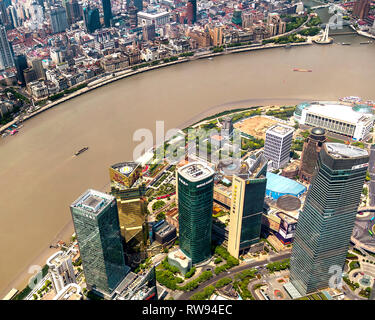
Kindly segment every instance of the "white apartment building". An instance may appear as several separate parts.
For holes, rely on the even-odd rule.
[[[288,126],[280,124],[276,124],[270,128],[266,132],[266,136],[264,150],[264,157],[272,162],[268,165],[272,168],[277,169],[284,167],[289,161],[290,157],[290,153],[294,129]]]

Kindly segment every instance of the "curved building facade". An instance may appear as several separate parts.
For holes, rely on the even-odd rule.
[[[177,187],[179,216],[179,232],[180,248],[182,252],[192,259],[192,264],[196,264],[207,260],[211,255],[211,241],[212,219],[213,198],[214,178],[214,170],[202,163],[194,162],[186,165],[180,168],[177,173],[178,179]]]

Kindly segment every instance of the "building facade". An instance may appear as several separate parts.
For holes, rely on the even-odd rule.
[[[305,106],[304,106],[301,112],[301,117],[300,124],[323,128],[324,129],[331,132],[346,136],[355,140],[365,140],[370,134],[374,120],[374,116],[368,112],[362,112],[363,108],[354,107],[334,102],[314,102]]]
[[[292,141],[294,130],[293,128],[282,124],[278,124],[273,126],[266,131],[266,136],[264,150],[264,157],[271,161],[270,166],[275,169],[278,169],[286,165],[289,161],[290,157],[290,153]]]
[[[81,256],[83,268],[87,285],[90,290],[94,290],[100,294],[106,296],[110,296],[126,275],[129,270],[125,263],[120,231],[116,200],[113,196],[93,190],[89,189],[75,201],[70,207]]]
[[[195,264],[202,262],[210,258],[211,254],[211,239],[212,221],[213,193],[214,183],[213,178],[214,174],[214,170],[202,163],[194,162],[186,165],[178,169],[177,174],[177,188],[178,198],[179,220],[179,234],[180,248],[188,257],[192,259],[192,263]]]
[[[49,268],[49,272],[51,276],[53,286],[56,294],[60,292],[63,288],[69,284],[77,282],[76,280],[72,263],[72,260],[68,253],[60,251],[51,256],[47,261],[46,265],[47,264]]]
[[[355,147],[337,143],[324,143],[319,155],[317,172],[312,181],[303,209],[299,216],[293,245],[290,268],[290,281],[302,296],[320,289],[329,287],[329,281],[332,276],[331,267],[343,268],[345,261],[361,195],[368,164],[369,156],[366,150]]]
[[[228,252],[237,259],[241,251],[249,248],[256,243],[260,241],[260,237],[262,217],[263,208],[266,191],[266,184],[267,160],[260,154],[250,168],[249,173],[241,175],[234,175],[232,182],[232,200],[230,213],[230,217],[228,241]]]
[[[155,24],[156,29],[157,28],[166,24],[170,22],[170,13],[166,11],[166,12],[151,13],[143,12],[143,11],[137,13],[138,22],[138,26],[142,26],[146,25]]]
[[[121,235],[126,253],[129,254],[139,250],[143,251],[145,249],[147,238],[146,222],[145,220],[147,211],[145,195],[146,189],[145,185],[142,182],[141,176],[142,168],[138,163],[132,162],[124,162],[122,163],[114,164],[109,169],[111,184],[111,194],[116,198],[117,204]]]
[[[102,0],[102,4],[104,17],[104,24],[106,28],[109,28],[111,25],[112,13],[111,4],[111,0]]]
[[[359,19],[363,19],[367,18],[370,10],[371,1],[369,0],[356,0],[353,7],[353,15],[359,18]]]

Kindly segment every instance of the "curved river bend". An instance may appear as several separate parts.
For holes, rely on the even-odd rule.
[[[131,159],[136,143],[132,141],[133,132],[140,128],[155,129],[155,120],[164,120],[166,129],[185,126],[202,117],[230,107],[269,104],[286,104],[315,99],[326,100],[351,95],[357,95],[367,99],[374,99],[375,59],[375,44],[359,45],[360,41],[368,40],[360,37],[351,37],[352,46],[343,46],[336,44],[325,46],[314,45],[288,49],[273,49],[216,57],[212,60],[199,60],[145,73],[110,84],[60,105],[26,122],[18,135],[0,140],[0,264],[0,290],[3,295],[9,288],[9,283],[19,275],[56,238],[62,237],[58,232],[71,221],[69,204],[88,188],[103,190],[109,182],[108,167],[114,163]],[[89,150],[78,157],[73,157],[74,152],[86,145],[90,146]],[[292,72],[294,67],[313,69],[312,73]],[[71,225],[64,231],[72,232]],[[13,282],[11,286],[21,285]]]

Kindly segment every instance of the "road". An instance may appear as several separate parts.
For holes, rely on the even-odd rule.
[[[212,284],[225,277],[232,276],[245,270],[253,268],[262,266],[271,262],[274,262],[290,258],[291,253],[290,251],[280,254],[276,254],[270,257],[266,260],[258,261],[245,264],[233,268],[228,272],[224,272],[218,275],[214,275],[211,279],[201,284],[195,289],[191,291],[183,293],[177,300],[187,300],[193,295],[198,292],[202,290],[206,287]]]

